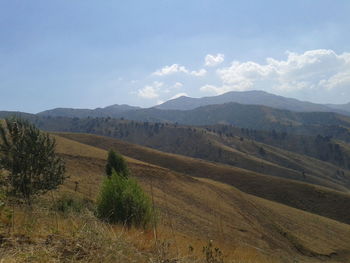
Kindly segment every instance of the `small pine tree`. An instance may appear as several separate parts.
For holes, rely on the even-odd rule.
[[[259,154],[263,156],[266,155],[266,152],[264,148],[262,147],[260,147],[259,150]]]
[[[124,158],[119,154],[112,150],[110,150],[108,154],[107,163],[105,169],[106,175],[110,177],[112,175],[113,171],[114,170],[117,174],[121,175],[126,178],[129,176],[129,171],[126,163]]]
[[[17,118],[9,118],[0,124],[0,167],[8,171],[8,176],[4,180],[10,195],[24,199],[29,203],[32,196],[43,193],[49,190],[56,189],[64,180],[65,167],[62,159],[56,155],[55,150],[56,144],[54,138],[51,138],[49,134],[42,132],[27,121]]]
[[[110,223],[121,223],[131,227],[131,225],[135,225],[137,227],[146,227],[151,222],[152,216],[152,208],[150,200],[148,197],[134,179],[124,177],[119,175],[113,170],[111,176],[104,179],[97,202],[97,217]]]

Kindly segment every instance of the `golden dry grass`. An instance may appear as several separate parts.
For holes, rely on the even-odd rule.
[[[201,249],[210,240],[214,240],[214,246],[218,246],[224,253],[224,262],[264,263],[273,262],[346,262],[350,251],[350,226],[342,223],[263,199],[244,193],[229,185],[209,179],[191,177],[185,173],[148,163],[127,157],[132,173],[148,193],[153,196],[159,215],[156,243],[153,231],[143,231],[134,229],[127,231],[121,226],[112,226],[101,223],[89,212],[65,215],[58,214],[40,207],[35,210],[36,216],[22,208],[17,208],[15,219],[15,231],[11,233],[9,241],[1,242],[11,247],[2,246],[0,254],[5,262],[100,262],[163,262],[176,262],[205,262]],[[57,137],[58,151],[65,159],[69,178],[55,195],[54,199],[66,192],[78,197],[95,200],[102,179],[107,152],[101,149]],[[177,156],[173,155],[174,166],[185,166],[180,169],[188,169],[189,174],[199,168],[190,165],[197,160],[186,158],[180,163]],[[201,162],[209,178],[211,173],[220,172],[216,164]],[[241,169],[234,169],[235,173],[245,176],[249,173]],[[42,202],[50,202],[52,196],[50,194],[42,198]],[[167,155],[166,160],[162,160],[163,164],[172,161]],[[77,193],[74,190],[76,181],[79,181]],[[193,247],[193,252],[189,252],[189,246]],[[160,156],[146,156],[150,159]],[[212,178],[218,178],[213,173]]]
[[[134,175],[143,186],[146,191],[150,193],[152,185],[153,193],[157,206],[162,212],[162,227],[173,229],[176,240],[184,234],[188,243],[194,240],[202,240],[200,247],[209,239],[217,240],[222,248],[226,248],[226,254],[231,255],[238,251],[242,254],[245,249],[250,250],[249,255],[256,254],[259,258],[263,255],[273,255],[277,252],[278,256],[288,261],[292,255],[303,254],[299,257],[315,258],[317,260],[327,258],[338,251],[347,251],[350,234],[348,225],[343,224],[318,216],[249,195],[243,193],[231,186],[206,179],[199,180],[163,167],[128,159],[131,168]],[[104,161],[99,164],[100,174],[103,170]],[[92,162],[88,159],[84,160],[80,159],[80,163]],[[75,161],[70,159],[70,165],[76,167]],[[174,158],[175,165],[183,165]],[[62,139],[60,144],[71,143]],[[322,230],[331,228],[333,232],[329,232]],[[193,159],[183,158],[190,163]],[[314,222],[309,225],[304,222]],[[208,173],[213,171],[207,169]],[[340,236],[346,239],[341,240]],[[294,232],[294,228],[299,230]],[[334,233],[330,237],[329,233]],[[186,249],[186,245],[181,250]],[[187,243],[182,241],[181,244]]]
[[[346,223],[350,223],[350,206],[350,195],[346,193],[333,190],[328,188],[272,176],[268,176],[243,169],[235,167],[183,156],[179,155],[161,152],[156,150],[124,142],[111,138],[94,135],[67,133],[63,133],[59,135],[87,144],[95,146],[101,149],[114,149],[127,156],[174,171],[195,177],[206,178],[225,183],[233,186],[244,192],[300,209],[334,219]]]

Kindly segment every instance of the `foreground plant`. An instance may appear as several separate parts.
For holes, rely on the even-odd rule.
[[[48,133],[42,132],[27,121],[17,118],[7,118],[2,124],[0,121],[0,168],[8,171],[6,178],[2,181],[8,190],[9,195],[23,199],[30,203],[31,199],[34,195],[41,194],[57,188],[65,180],[65,166],[61,158],[57,156],[55,151],[56,143],[54,139],[50,137]]]
[[[105,178],[97,202],[97,216],[102,219],[110,223],[121,223],[131,227],[131,225],[138,227],[146,227],[151,221],[153,217],[152,212],[152,208],[150,200],[135,180],[131,178],[126,178],[113,171],[111,176]]]

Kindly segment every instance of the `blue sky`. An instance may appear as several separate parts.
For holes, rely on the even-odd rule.
[[[350,1],[332,0],[274,1],[184,0],[133,1],[49,0],[0,0],[0,110],[16,110],[34,113],[56,107],[93,108],[116,104],[127,104],[148,107],[180,95],[199,97],[219,94],[232,90],[244,90],[259,89],[290,97],[322,103],[345,103],[350,101]]]

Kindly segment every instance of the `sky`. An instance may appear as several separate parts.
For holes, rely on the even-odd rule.
[[[288,97],[320,103],[350,103],[350,0],[295,0],[291,1],[271,0],[246,0],[242,1],[220,0],[151,0],[147,1],[95,0],[0,0],[0,110],[14,110],[34,113],[58,107],[85,108],[103,107],[114,104],[126,104],[144,107],[150,107],[181,95],[193,97],[213,96],[230,91],[261,90]]]

